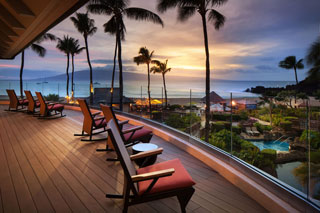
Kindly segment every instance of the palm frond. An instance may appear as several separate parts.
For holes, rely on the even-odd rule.
[[[314,43],[312,43],[312,44],[308,50],[306,58],[307,60],[307,64],[309,65],[313,65],[317,62],[320,61],[320,35]]]
[[[209,0],[209,2],[210,2],[212,7],[218,7],[228,2],[228,0]]]
[[[296,64],[297,69],[304,69],[303,59],[300,59]]]
[[[38,44],[34,43],[32,44],[31,45],[31,49],[35,52],[41,57],[44,57],[46,53],[46,49]]]
[[[160,66],[161,62],[158,60],[152,60],[151,62],[152,64],[156,64],[156,66]]]
[[[169,9],[177,7],[181,2],[180,0],[158,0],[157,9],[160,13],[164,13],[165,12]]]
[[[219,30],[224,24],[226,20],[225,16],[220,13],[217,11],[213,9],[211,9],[208,16],[208,20],[212,23],[214,24],[216,30]]]
[[[190,17],[194,15],[197,10],[197,8],[192,6],[187,6],[183,7],[179,7],[178,12],[178,20],[182,22],[183,22],[187,21]]]
[[[148,10],[140,8],[130,7],[132,8],[126,8],[124,11],[124,12],[129,19],[133,19],[141,21],[150,21],[156,24],[158,24],[162,25],[162,27],[164,26],[163,22],[160,17],[156,14]]]
[[[134,56],[133,61],[138,65],[145,63],[145,57],[141,55],[135,57]]]
[[[92,3],[87,6],[88,11],[92,12],[90,13],[99,14],[112,15],[113,11],[112,7],[108,6],[109,5],[102,4],[96,3],[98,4]]]
[[[97,30],[97,29],[94,25],[94,19],[89,18],[89,17],[88,13],[76,13],[75,16],[70,18],[74,25],[78,31],[79,32],[85,36],[85,37],[89,35],[93,35]]]
[[[150,68],[150,73],[156,74],[157,73],[161,73],[162,72],[160,68],[158,66],[154,66]]]

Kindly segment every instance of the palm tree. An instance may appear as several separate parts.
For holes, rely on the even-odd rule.
[[[320,78],[320,35],[317,39],[310,47],[307,54],[307,64],[313,67],[308,71],[308,73],[311,78],[311,76],[315,77]]]
[[[93,104],[93,77],[92,68],[90,60],[88,45],[88,36],[92,36],[97,30],[97,27],[94,26],[94,19],[90,19],[88,15],[88,13],[76,13],[76,17],[72,17],[70,18],[76,28],[77,28],[78,32],[82,34],[84,38],[88,65],[89,65],[90,73],[90,104]]]
[[[134,62],[138,65],[141,64],[145,64],[147,65],[148,83],[148,91],[149,107],[149,111],[151,115],[151,99],[150,82],[150,63],[154,62],[153,61],[152,59],[154,51],[150,52],[149,51],[146,47],[141,47],[139,51],[139,55],[133,58]]]
[[[69,101],[69,67],[70,49],[72,41],[72,37],[71,39],[68,35],[64,35],[63,39],[58,38],[58,43],[56,47],[62,52],[66,54],[67,58],[67,65],[66,70],[67,82],[66,87],[67,101]]]
[[[72,70],[71,85],[71,96],[72,94],[71,100],[74,101],[74,56],[81,53],[84,49],[87,49],[84,47],[80,47],[79,41],[78,39],[70,38],[70,52],[72,63]]]
[[[116,59],[118,46],[117,43],[117,39],[116,37],[116,42],[115,46],[113,62],[113,68],[112,77],[110,93],[111,93],[110,98],[110,105],[112,108],[113,103],[114,79],[115,75],[116,63]],[[117,29],[115,24],[109,21],[103,25],[104,27],[104,32],[112,35],[116,35]],[[121,37],[120,35],[122,42],[124,39],[124,35],[125,34],[121,33]]]
[[[284,60],[279,62],[279,67],[286,69],[294,69],[295,74],[296,84],[298,85],[297,69],[304,69],[303,59],[301,59],[298,61],[297,62],[296,56],[289,56],[284,59]]]
[[[150,71],[154,73],[154,74],[157,73],[161,73],[162,75],[164,88],[165,94],[165,107],[167,110],[167,102],[168,104],[167,96],[166,83],[165,79],[165,75],[166,73],[172,71],[170,70],[172,69],[167,67],[168,60],[167,60],[163,63],[157,60],[152,61],[157,65],[152,67],[151,67]]]
[[[207,20],[213,24],[216,30],[218,30],[224,25],[225,21],[225,17],[220,13],[212,7],[218,7],[226,3],[229,0],[159,0],[158,9],[160,12],[164,12],[168,9],[178,7],[178,20],[183,22],[187,20],[197,12],[200,14],[202,22],[203,28],[204,43],[205,47],[206,63],[206,107],[205,111],[206,115],[205,132],[205,140],[208,141],[210,127],[209,123],[210,117],[210,65],[209,48],[207,30]]]
[[[40,43],[46,40],[56,41],[56,37],[52,34],[48,33],[45,33],[36,40],[36,41],[26,48],[22,50],[21,55],[21,60],[20,75],[20,95],[22,99],[23,97],[23,78],[24,60],[24,54],[25,50],[29,47],[31,47],[31,49],[41,57],[44,57],[46,53],[46,49],[40,45]]]
[[[150,21],[154,23],[159,24],[163,26],[163,23],[160,17],[156,14],[148,10],[140,8],[132,7],[128,7],[129,1],[127,0],[91,0],[91,2],[87,7],[90,12],[98,14],[102,14],[107,15],[112,17],[104,26],[111,26],[110,29],[116,29],[112,33],[116,35],[117,48],[118,52],[119,75],[120,97],[120,110],[124,109],[123,108],[123,83],[122,62],[122,57],[121,40],[124,39],[124,35],[126,30],[123,18],[125,16],[130,19],[145,21]]]

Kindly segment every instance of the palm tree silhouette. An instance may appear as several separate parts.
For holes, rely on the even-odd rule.
[[[123,17],[127,16],[126,17],[130,19],[145,21],[150,21],[154,23],[159,24],[163,26],[163,23],[160,17],[156,14],[148,10],[140,8],[132,7],[128,7],[130,1],[126,0],[92,0],[87,7],[90,12],[98,14],[102,14],[107,15],[112,17],[104,26],[110,26],[109,29],[115,29],[112,33],[116,35],[117,49],[118,53],[119,75],[120,97],[120,109],[122,112],[123,106],[123,88],[122,57],[122,53],[121,40],[124,39],[125,31],[126,31],[124,22]]]
[[[168,104],[167,95],[167,91],[166,86],[165,75],[166,73],[172,71],[170,70],[172,69],[167,67],[168,60],[164,61],[166,62],[161,62],[157,60],[155,60],[152,62],[156,64],[156,66],[151,67],[150,72],[155,73],[153,74],[158,73],[162,74],[164,88],[165,96],[165,108],[166,110],[168,105],[167,102]]]
[[[94,26],[94,19],[90,19],[88,15],[88,13],[76,13],[76,17],[72,17],[70,18],[76,28],[77,28],[78,32],[82,34],[84,38],[88,65],[89,65],[90,73],[90,104],[93,104],[93,73],[91,64],[90,59],[88,44],[88,36],[92,36],[97,30],[97,27]]]
[[[306,59],[307,59],[307,64],[311,66],[313,67],[308,71],[309,78],[310,77],[316,77],[314,78],[320,79],[320,35],[315,42],[311,45],[308,51]]]
[[[86,49],[85,47],[81,47],[78,39],[70,38],[70,52],[72,63],[72,70],[71,85],[71,100],[74,101],[74,56],[81,53],[84,49]]]
[[[66,87],[67,101],[69,101],[69,66],[70,50],[72,39],[68,35],[64,35],[63,39],[59,38],[58,37],[58,42],[56,47],[62,52],[66,54],[67,58],[67,65],[66,70],[67,82]]]
[[[210,118],[210,63],[209,50],[207,30],[207,20],[213,24],[216,30],[218,30],[224,25],[225,21],[225,17],[215,9],[211,9],[214,7],[218,7],[226,3],[229,0],[159,0],[158,9],[160,12],[164,12],[171,8],[178,7],[178,20],[182,22],[186,21],[197,12],[200,14],[202,22],[205,48],[206,62],[206,106],[205,111],[206,115],[205,132],[205,140],[208,141],[210,128],[209,122]]]
[[[296,82],[296,85],[298,85],[297,69],[302,69],[304,68],[303,59],[301,59],[298,61],[297,62],[296,56],[289,56],[284,59],[284,60],[279,62],[279,67],[286,69],[294,69]]]
[[[56,41],[56,37],[52,34],[48,33],[46,33],[41,36],[34,42],[29,46],[22,50],[21,55],[21,60],[20,73],[19,78],[20,76],[20,95],[22,99],[23,97],[23,78],[24,60],[24,54],[25,50],[29,47],[31,47],[31,49],[41,57],[44,57],[46,53],[46,49],[42,46],[41,47],[40,43],[46,40]]]
[[[137,65],[141,64],[145,64],[147,65],[148,83],[148,91],[149,107],[149,111],[151,115],[151,99],[150,82],[150,63],[153,63],[153,61],[152,59],[154,51],[150,52],[146,47],[141,47],[139,51],[139,55],[133,58],[133,60]]]

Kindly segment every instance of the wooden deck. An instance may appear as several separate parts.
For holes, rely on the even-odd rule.
[[[97,147],[105,147],[104,141],[92,143],[81,142],[79,137],[74,137],[73,134],[81,131],[82,115],[78,112],[65,110],[68,117],[48,120],[41,120],[27,114],[19,112],[4,112],[5,105],[0,106],[0,212],[115,212],[121,212],[121,200],[113,200],[105,198],[105,193],[121,193],[123,183],[123,172],[118,162],[105,162],[107,155],[111,156],[115,153],[100,153],[95,151]],[[180,149],[158,137],[154,136],[152,142],[164,148],[164,153],[157,158],[159,162],[179,157],[197,184],[195,187],[196,191],[187,207],[187,212],[267,212],[264,208],[218,174],[201,162]],[[179,205],[176,198],[170,198],[129,207],[129,212],[179,212]]]

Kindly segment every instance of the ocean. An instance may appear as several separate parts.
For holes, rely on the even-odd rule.
[[[223,80],[211,80],[211,91],[214,91],[224,98],[229,98],[232,91],[234,97],[256,97],[256,94],[243,92],[248,88],[259,86],[272,87],[283,87],[290,84],[295,84],[291,81],[245,81]],[[193,80],[179,81],[167,79],[167,88],[168,98],[186,98],[190,97],[190,89],[191,91],[192,98],[200,98],[204,96],[205,92],[205,84],[204,79],[200,81],[199,79]],[[24,90],[30,90],[34,94],[35,91],[41,91],[44,95],[53,94],[57,94],[61,97],[66,96],[66,81],[42,81],[24,80]],[[127,97],[147,97],[147,81],[127,80],[124,83],[124,95]],[[19,95],[19,80],[0,80],[0,95],[7,95],[6,89],[15,89],[17,94]],[[78,81],[74,83],[75,97],[85,97],[89,95],[89,81]],[[155,98],[160,98],[165,95],[162,91],[163,85],[161,81],[155,82],[151,81],[151,96]],[[94,81],[94,88],[107,87],[111,86],[111,81]],[[69,85],[69,91],[71,91],[71,82]],[[115,87],[119,86],[116,82]]]

